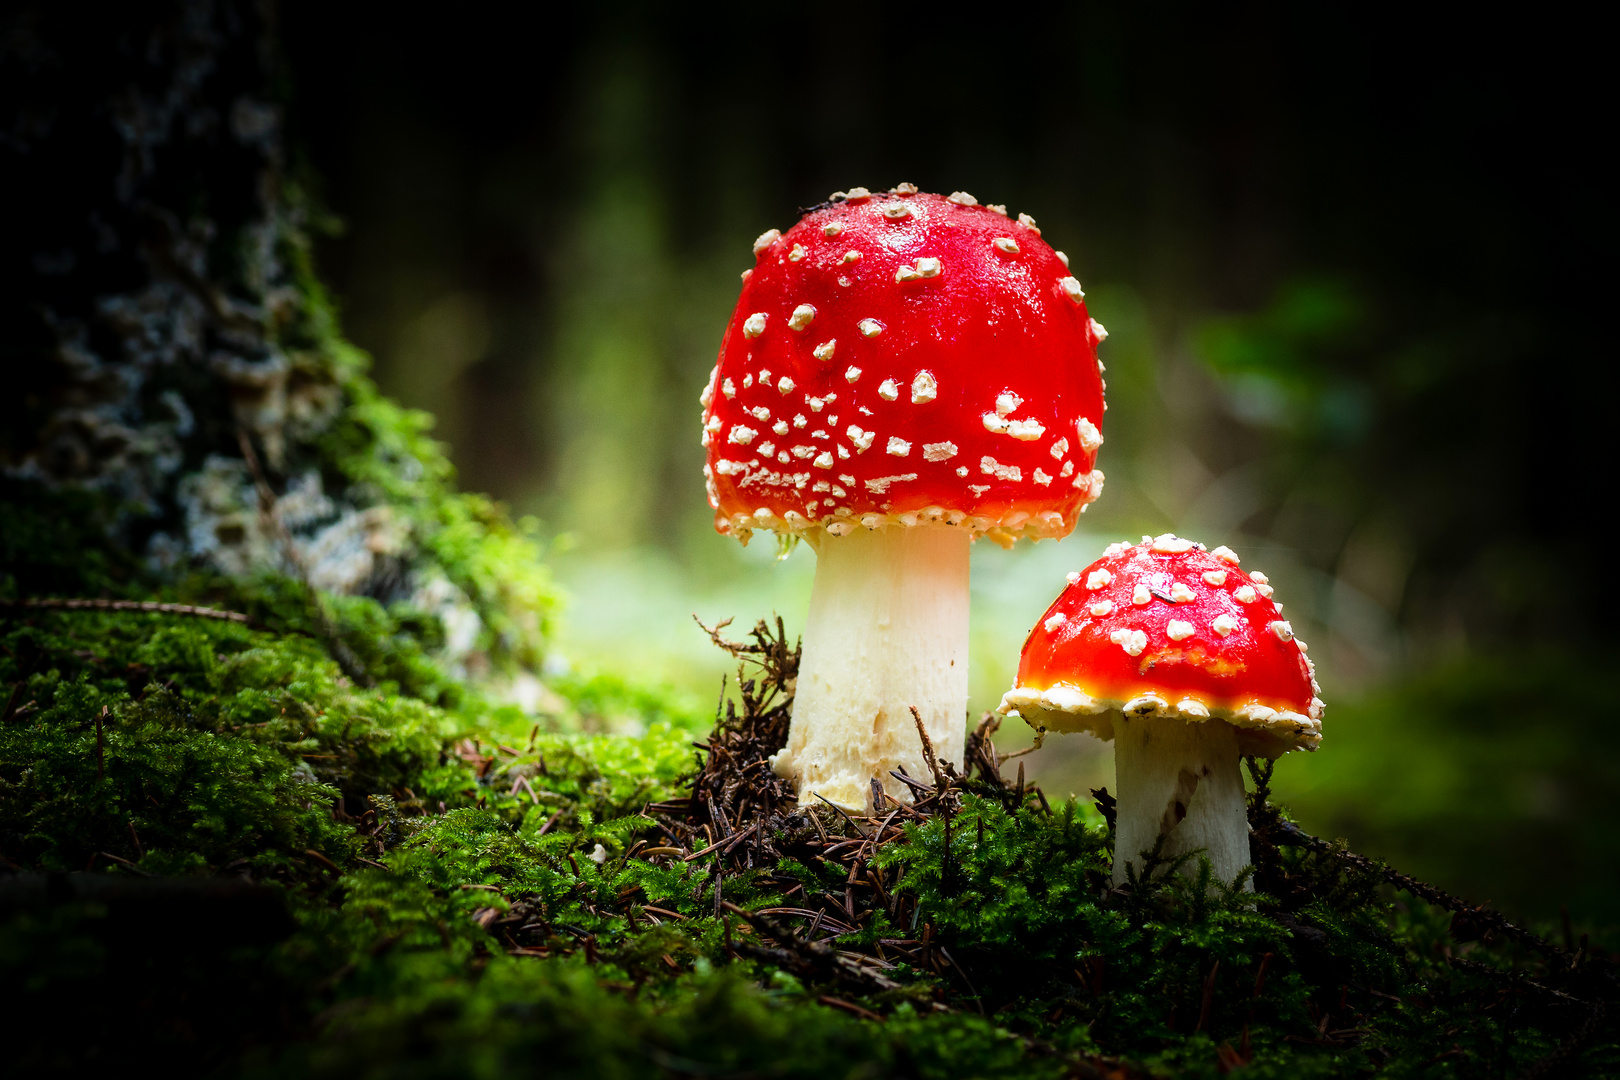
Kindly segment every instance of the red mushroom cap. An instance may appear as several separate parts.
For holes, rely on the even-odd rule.
[[[1031,632],[1022,650],[1016,685],[1003,699],[1002,712],[1017,710],[1032,726],[1063,731],[1087,730],[1111,738],[1113,709],[1135,716],[1164,715],[1196,722],[1216,717],[1240,728],[1242,752],[1272,756],[1296,748],[1312,750],[1320,743],[1322,707],[1311,661],[1271,596],[1265,575],[1240,571],[1237,556],[1222,546],[1212,551],[1166,533],[1136,545],[1114,544],[1086,570],[1068,576],[1070,583]]]
[[[1016,535],[1065,536],[1101,489],[1102,474],[1093,470],[1104,407],[1096,347],[1106,332],[1089,317],[1078,283],[1026,214],[1015,220],[961,192],[947,198],[905,186],[873,196],[858,188],[811,212],[785,234],[763,234],[703,400],[708,489],[718,529],[746,539],[751,528],[843,534],[856,525],[955,523],[1009,543]]]

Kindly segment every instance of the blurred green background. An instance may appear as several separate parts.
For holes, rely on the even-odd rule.
[[[1107,326],[1106,493],[1066,541],[974,552],[972,708],[991,708],[1009,683],[1023,636],[1064,582],[1112,541],[1168,530],[1233,549],[1268,574],[1319,665],[1329,707],[1322,752],[1280,762],[1275,787],[1307,826],[1477,898],[1542,918],[1616,921],[1618,741],[1603,693],[1615,636],[1563,563],[1594,543],[1606,478],[1595,467],[1612,347],[1600,330],[1616,216],[1595,156],[1596,73],[1574,31],[1558,24],[1426,27],[1363,7],[1071,5],[1055,16],[911,9],[626,7],[518,19],[494,6],[462,5],[419,19],[291,1],[282,5],[294,141],[333,216],[319,254],[352,338],[372,353],[384,390],[435,415],[464,482],[540,519],[558,575],[573,594],[554,667],[621,671],[709,698],[728,665],[692,621],[781,615],[801,626],[815,561],[804,548],[779,564],[769,542],[743,548],[714,534],[702,487],[697,402],[756,235],[848,185],[963,190],[1033,215],[1085,284],[1092,313]],[[1075,735],[1023,760],[1059,796],[1112,781],[1107,747]]]

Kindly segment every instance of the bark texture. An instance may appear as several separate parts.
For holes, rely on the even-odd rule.
[[[444,630],[441,657],[458,675],[537,666],[551,593],[528,545],[488,501],[454,494],[449,462],[425,433],[430,421],[382,399],[366,375],[368,358],[343,340],[313,269],[310,237],[318,212],[286,149],[284,77],[278,69],[273,5],[245,0],[175,0],[84,11],[73,5],[36,3],[6,17],[0,40],[0,99],[14,104],[0,118],[0,175],[14,212],[0,263],[0,361],[9,382],[0,399],[0,467],[12,492],[70,494],[92,513],[107,540],[157,583],[200,572],[241,580],[269,574],[295,578],[317,595],[365,597],[437,616]]]

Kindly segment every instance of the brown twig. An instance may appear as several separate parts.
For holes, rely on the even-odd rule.
[[[942,794],[949,786],[939,763],[933,746],[919,712],[915,706],[908,706],[910,711],[921,741],[924,759],[936,781],[937,790]]]
[[[885,1018],[878,1014],[854,1004],[832,996],[823,994],[818,996],[817,1000],[823,1004],[846,1011],[865,1019],[882,1023]]]
[[[11,600],[0,600],[0,609],[21,609],[77,611],[133,612],[200,618],[232,622],[261,630],[266,629],[244,613],[186,604],[102,599],[58,598],[24,598]]]
[[[1001,726],[1002,716],[992,712],[985,712],[976,728],[966,737],[964,769],[970,774],[976,770],[980,779],[996,787],[1003,786],[999,771],[1000,760],[991,738]]]
[[[20,679],[13,686],[3,711],[0,711],[0,725],[10,721],[15,711],[22,692],[24,688],[24,681]]]
[[[840,807],[832,803],[818,792],[814,795],[828,807],[833,810],[859,835],[863,834],[860,826]]]
[[[759,828],[760,822],[755,822],[745,830],[728,837],[723,837],[719,840],[702,849],[684,857],[683,862],[691,862],[716,850],[727,844],[734,845],[754,832]]]
[[[329,871],[335,875],[341,876],[342,871],[331,859],[314,849],[305,849],[303,853],[317,862]]]

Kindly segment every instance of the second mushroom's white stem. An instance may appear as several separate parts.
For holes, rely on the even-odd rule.
[[[801,806],[819,803],[816,794],[847,810],[864,812],[871,803],[871,779],[879,778],[887,794],[910,802],[911,791],[889,774],[899,768],[925,784],[932,784],[910,708],[916,706],[941,764],[963,762],[968,684],[969,570],[970,534],[964,530],[941,525],[858,529],[843,537],[825,536],[817,546],[818,562],[805,632],[788,746],[772,760],[778,773],[795,781]]]
[[[1116,829],[1113,881],[1117,886],[1126,880],[1126,864],[1134,864],[1141,873],[1143,851],[1151,851],[1161,834],[1167,837],[1160,855],[1168,860],[1201,848],[1208,856],[1215,876],[1228,885],[1250,861],[1247,815],[1236,729],[1220,720],[1189,723],[1169,716],[1126,717],[1114,717]],[[1196,857],[1183,870],[1196,873]]]

